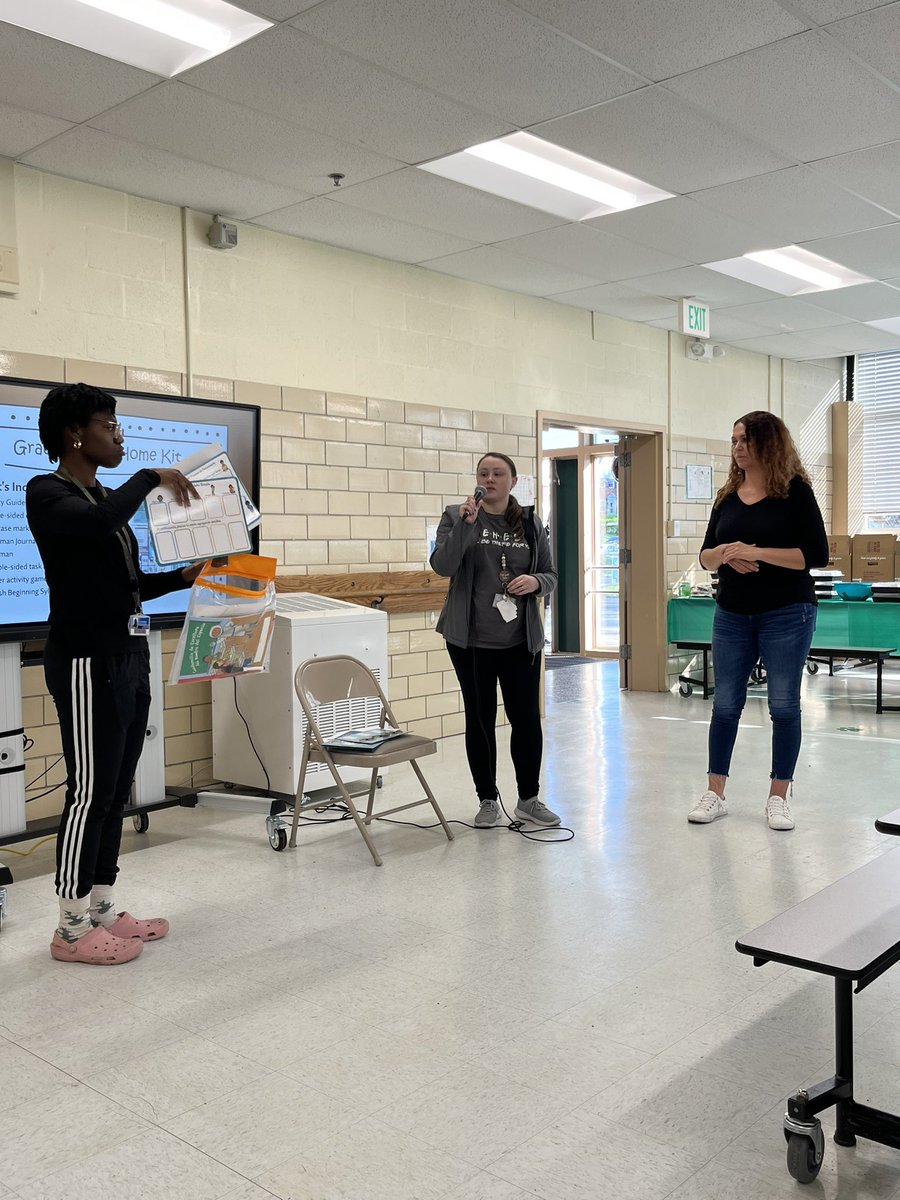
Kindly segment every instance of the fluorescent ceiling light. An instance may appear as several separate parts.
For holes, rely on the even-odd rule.
[[[795,245],[789,245],[782,248],[752,252],[738,258],[702,264],[708,268],[785,295],[790,296],[820,292],[872,282],[870,278]]]
[[[671,198],[671,194],[627,174],[524,132],[519,132],[503,138],[480,144],[441,159],[421,165],[421,169],[517,202],[576,221],[584,220]]]
[[[170,77],[219,55],[268,28],[274,24],[220,0],[39,0],[0,0],[0,19],[7,22],[159,75]]]
[[[139,5],[132,0],[76,0],[81,3],[105,13],[131,21],[148,29],[185,42],[196,47],[220,53],[228,47],[229,37],[226,29],[209,21],[197,17],[179,6],[160,0],[140,0]]]

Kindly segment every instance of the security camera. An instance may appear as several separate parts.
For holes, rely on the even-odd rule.
[[[207,232],[208,241],[213,248],[222,249],[228,249],[236,247],[238,243],[238,230],[237,225],[226,222],[217,214]]]

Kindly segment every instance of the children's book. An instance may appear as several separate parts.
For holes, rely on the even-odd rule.
[[[403,735],[404,731],[390,726],[353,729],[337,735],[323,743],[327,749],[342,751],[372,751],[379,748],[389,740]]]

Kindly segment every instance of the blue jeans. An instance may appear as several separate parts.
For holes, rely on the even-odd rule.
[[[795,604],[753,615],[732,613],[717,606],[713,624],[712,648],[715,671],[715,692],[709,735],[709,773],[727,777],[741,714],[746,700],[749,675],[758,659],[762,659],[767,673],[768,706],[773,726],[771,779],[792,780],[801,744],[800,686],[816,623],[816,606],[807,602]]]

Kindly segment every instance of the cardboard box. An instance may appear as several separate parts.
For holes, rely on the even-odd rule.
[[[898,547],[895,535],[886,533],[868,533],[856,535],[852,538],[852,579],[872,583],[893,581],[895,577],[895,557]]]
[[[852,576],[852,559],[851,555],[852,541],[850,535],[828,535],[828,542],[829,556],[827,569],[841,572],[845,580],[850,580]]]
[[[874,583],[889,582],[893,581],[895,572],[893,556],[875,556],[863,557],[854,555],[852,561],[852,579],[863,582]]]
[[[844,581],[849,581],[854,578],[853,571],[852,559],[850,555],[829,557],[828,570],[840,572]]]
[[[852,556],[867,557],[888,557],[893,558],[899,549],[896,536],[888,531],[859,534],[852,536]]]

